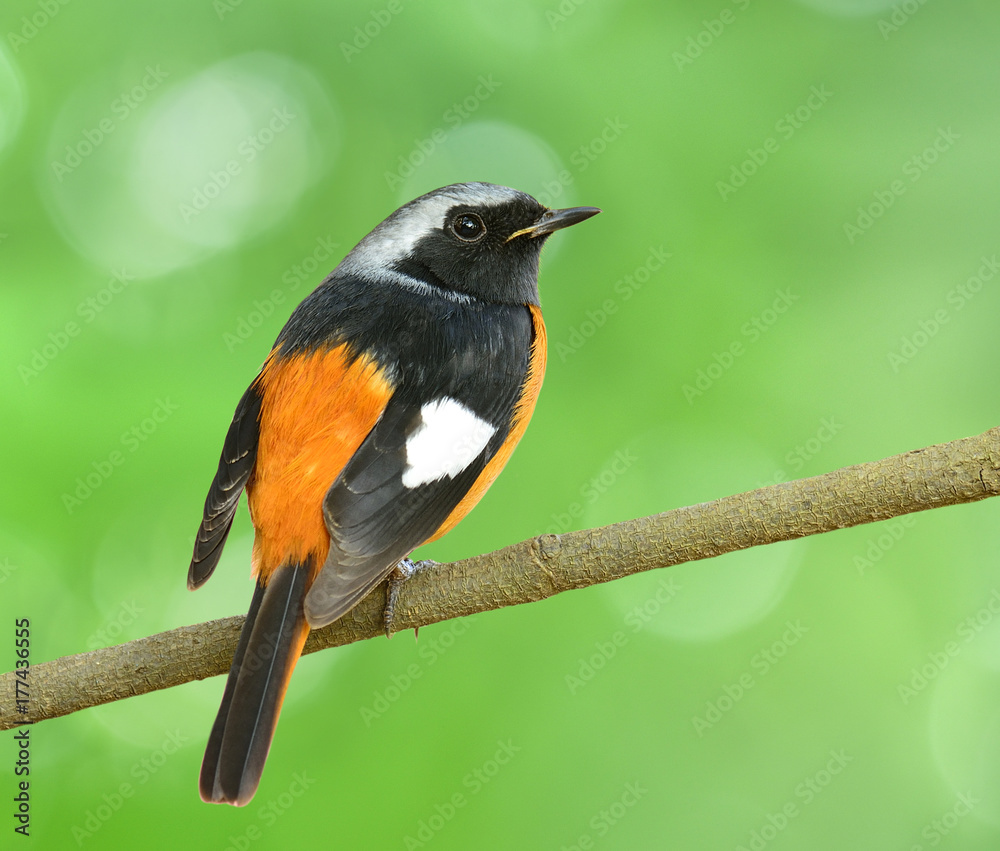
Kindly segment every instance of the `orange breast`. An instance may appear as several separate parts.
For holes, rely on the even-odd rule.
[[[393,388],[375,362],[362,356],[349,365],[344,346],[281,358],[277,349],[270,355],[258,380],[263,391],[259,425],[259,447],[254,473],[247,487],[250,512],[256,531],[253,555],[253,573],[267,578],[273,570],[288,562],[305,563],[311,557],[314,572],[319,570],[327,555],[330,540],[322,515],[322,502],[330,486],[382,414]]]
[[[428,542],[436,540],[449,531],[472,510],[489,488],[505,466],[526,430],[536,404],[544,376],[547,357],[547,344],[546,331],[539,307],[530,305],[534,336],[530,354],[527,374],[520,398],[515,408],[511,427],[508,436],[496,454],[491,458],[474,484]]]

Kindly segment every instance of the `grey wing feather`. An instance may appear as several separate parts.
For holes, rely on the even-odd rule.
[[[259,417],[262,398],[255,382],[246,392],[239,403],[226,436],[217,471],[206,498],[202,521],[197,534],[188,576],[188,586],[192,589],[199,587],[210,577],[218,562],[230,530],[240,497],[252,472],[256,460],[259,435]]]
[[[398,562],[434,534],[478,477],[489,460],[502,443],[505,432],[494,439],[474,462],[453,478],[446,478],[411,489],[403,485],[402,478],[406,466],[405,435],[419,416],[419,408],[392,400],[384,415],[327,493],[323,508],[325,522],[332,538],[328,558],[306,597],[305,610],[310,626],[316,628],[330,623],[343,615],[386,578]]]

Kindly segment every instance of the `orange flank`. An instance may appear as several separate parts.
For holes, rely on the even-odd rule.
[[[543,381],[547,357],[547,342],[546,331],[540,309],[537,305],[529,305],[534,333],[529,359],[528,369],[521,395],[514,409],[511,427],[506,440],[486,465],[476,481],[428,542],[436,540],[448,532],[474,508],[503,469],[526,430],[536,404]]]
[[[382,415],[393,388],[374,360],[363,356],[349,363],[347,346],[323,348],[301,355],[281,356],[280,346],[271,352],[258,379],[263,398],[259,420],[259,445],[254,473],[247,486],[249,508],[256,531],[253,553],[253,574],[266,582],[271,573],[285,563],[311,564],[314,575],[324,563],[329,549],[329,534],[323,519],[322,504],[330,486]]]

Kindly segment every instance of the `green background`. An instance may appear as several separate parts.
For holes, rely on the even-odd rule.
[[[0,422],[2,426],[0,657],[14,666],[13,618],[30,617],[35,662],[246,610],[251,526],[242,508],[218,573],[195,595],[184,588],[191,543],[231,413],[293,307],[371,227],[412,196],[453,181],[482,180],[513,185],[557,206],[599,205],[604,214],[550,240],[540,280],[551,351],[545,387],[526,440],[478,510],[425,554],[441,561],[485,552],[536,534],[602,525],[979,433],[997,424],[1000,201],[998,182],[1000,10],[993,0],[733,2],[287,3],[185,1],[163,4],[8,0],[0,17]],[[293,680],[263,780],[253,804],[240,810],[201,804],[195,778],[224,682],[218,677],[47,722],[31,729],[32,846],[42,848],[330,848],[997,849],[1000,840],[1000,505],[987,501],[699,562],[494,613],[303,658]],[[0,754],[3,845],[13,832],[14,742],[6,737]]]

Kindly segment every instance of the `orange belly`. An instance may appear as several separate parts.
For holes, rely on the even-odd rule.
[[[263,396],[259,422],[259,447],[254,473],[247,487],[250,514],[256,531],[252,562],[254,575],[266,579],[272,571],[289,562],[310,565],[317,572],[327,557],[329,537],[322,514],[323,500],[332,483],[382,415],[393,388],[375,362],[362,356],[348,365],[345,346],[281,358],[277,349],[270,355],[258,379]]]

